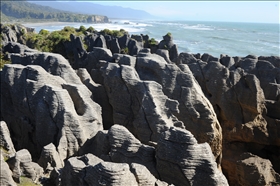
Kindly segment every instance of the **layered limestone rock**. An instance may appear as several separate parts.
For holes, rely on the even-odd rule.
[[[12,134],[12,138],[16,149],[27,148],[31,153],[35,159],[39,158],[42,148],[52,142],[56,146],[62,160],[70,156],[74,155],[87,139],[93,137],[98,131],[103,129],[101,115],[101,109],[99,105],[92,101],[91,96],[91,92],[82,84],[74,84],[66,83],[63,79],[58,76],[54,76],[46,72],[42,67],[35,65],[24,66],[15,64],[5,65],[2,74],[1,82],[2,110],[2,116],[7,123]],[[65,78],[70,76],[64,72],[60,74]],[[74,80],[80,83],[80,79],[71,78],[73,82]],[[72,77],[78,77],[73,75]]]
[[[120,125],[116,125],[112,126],[108,133],[108,135],[110,146],[110,151],[108,154],[109,157],[112,162],[123,163],[129,163],[127,164],[136,163],[141,164],[148,168],[148,169],[154,176],[158,177],[158,173],[156,169],[155,152],[155,148],[150,146],[141,144],[141,142],[137,139],[124,127]]]
[[[163,94],[161,85],[152,81],[144,81],[140,80],[137,73],[134,68],[126,65],[118,65],[113,63],[109,63],[102,68],[104,80],[104,84],[109,98],[109,101],[113,108],[113,113],[114,123],[122,125],[129,129],[140,141],[146,143],[153,142],[157,142],[160,133],[163,132],[172,126],[183,127],[181,122],[173,115],[174,112],[178,112],[178,102],[169,98]]]
[[[184,123],[185,128],[193,133],[197,140],[201,143],[207,142],[209,143],[216,158],[220,156],[222,149],[222,130],[213,108],[211,104],[205,96],[196,80],[195,79],[187,65],[181,64],[177,66],[173,64],[169,64],[162,58],[154,54],[142,53],[137,56],[136,70],[141,80],[154,81],[162,85],[162,91],[171,99],[178,101],[179,105],[179,112],[174,114],[180,120]]]
[[[7,186],[14,186],[18,185],[14,182],[12,175],[13,175],[10,169],[9,168],[8,164],[6,163],[3,156],[2,157],[2,153],[0,153],[0,185]]]
[[[14,148],[14,146],[11,139],[9,130],[6,123],[4,121],[0,121],[0,150],[3,157],[8,158],[13,157],[16,152]]]
[[[280,113],[278,107],[278,86],[280,81],[278,80],[279,68],[273,65],[277,64],[277,58],[268,58],[273,62],[265,61],[263,57],[259,59],[255,56],[248,56],[244,58],[232,58],[228,56],[222,56],[220,61],[207,60],[208,62],[196,59],[190,54],[181,53],[176,64],[187,64],[191,70],[194,76],[201,86],[203,91],[213,106],[223,129],[224,144],[223,151],[223,169],[228,178],[230,183],[234,185],[242,185],[234,174],[239,171],[235,166],[238,160],[238,156],[244,152],[250,152],[259,156],[268,158],[273,163],[275,170],[280,170],[278,164],[279,158],[278,151],[273,149],[279,148],[279,139],[280,129],[278,126],[279,121],[277,118]]]
[[[249,153],[246,153],[242,154],[241,159],[237,161],[237,169],[236,176],[238,181],[238,185],[246,186],[255,185],[278,185],[280,182],[280,175],[274,171],[274,170],[270,161],[251,154]]]
[[[195,138],[188,130],[172,128],[164,132],[158,142],[156,151],[157,169],[162,180],[172,184],[185,186],[188,185],[219,185],[223,186],[228,184],[227,180],[220,170],[218,168],[211,150],[210,146],[206,143],[198,144]]]
[[[43,175],[43,168],[38,165],[37,163],[33,162],[32,161],[31,154],[26,149],[22,149],[22,150],[16,152],[15,156],[11,158],[7,161],[11,170],[13,174],[12,176],[14,180],[18,183],[20,183],[20,178],[21,176],[25,176],[32,179],[33,182],[38,182],[39,180]]]
[[[156,179],[148,170],[146,167],[140,164],[133,163],[129,165],[130,164],[124,163],[120,163],[106,162],[91,154],[87,154],[79,157],[73,157],[67,160],[65,165],[61,172],[61,185],[87,185],[91,186],[98,185],[115,185],[113,186],[122,185],[167,185],[166,183]]]

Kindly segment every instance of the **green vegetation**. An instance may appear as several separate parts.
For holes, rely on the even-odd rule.
[[[3,68],[5,64],[9,64],[12,62],[10,60],[6,60],[5,57],[5,55],[2,51],[1,49],[0,54],[0,69],[2,69]],[[2,50],[2,45],[0,41],[0,47]],[[6,150],[1,147],[0,146],[0,150],[4,149],[2,150]],[[0,35],[1,40],[2,38],[2,36]]]
[[[62,11],[45,6],[38,5],[24,1],[1,1],[1,22],[6,22],[29,21],[35,22],[50,21],[73,22],[87,22],[92,23],[96,21],[95,17],[102,18],[104,22],[108,22],[108,18],[105,16],[88,15],[84,14],[80,14],[64,11]]]
[[[78,36],[82,38],[83,44],[85,50],[88,50],[88,47],[83,38],[90,33],[92,33],[96,32],[94,28],[91,25],[88,29],[84,26],[80,26],[79,28],[69,27],[71,26],[65,26],[62,30],[49,32],[51,31],[43,29],[39,31],[39,33],[30,32],[26,32],[26,34],[24,29],[23,28],[21,32],[24,43],[26,45],[30,48],[38,50],[43,52],[47,52],[58,53],[62,55],[66,58],[71,58],[71,52],[69,53],[65,53],[67,52],[65,48],[65,42],[71,41],[70,40],[70,35],[72,34],[76,36]],[[105,29],[100,32],[100,33],[106,35],[104,34],[108,34],[117,37],[123,36],[126,32],[128,35],[128,32],[123,29],[119,30],[113,30]],[[0,68],[3,68],[4,64],[11,63],[11,61],[4,60],[5,56],[2,52],[1,55],[1,64]],[[4,28],[7,26],[13,29],[14,30],[15,25],[8,24],[4,24],[3,27]],[[122,52],[128,54],[128,48],[124,48]],[[2,48],[1,45],[0,48]]]
[[[87,30],[84,26],[80,26],[79,30],[74,28],[74,27],[67,26],[62,29],[63,30],[50,32],[48,31],[43,29],[38,32],[40,33],[28,33],[24,35],[23,36],[23,37],[26,41],[26,45],[31,48],[36,49],[40,51],[47,52],[59,53],[63,55],[64,53],[64,47],[63,43],[67,41],[70,41],[70,35],[73,34],[76,36],[83,36]],[[88,47],[84,44],[85,48],[87,48]]]
[[[6,161],[9,159],[8,154],[9,154],[7,150],[2,147],[0,147],[0,150],[3,156],[5,162]],[[1,66],[1,68],[2,68],[2,67]]]
[[[157,45],[159,43],[153,38],[152,37],[149,41],[149,44],[152,45]]]
[[[106,35],[110,35],[116,37],[120,37],[124,35],[124,34],[128,34],[128,32],[123,29],[118,30],[114,30],[104,29],[105,30],[101,30],[100,33]]]
[[[129,50],[128,47],[126,47],[122,49],[121,52],[121,53],[125,54],[129,54]]]
[[[32,179],[22,176],[20,178],[20,183],[16,185],[21,186],[36,186],[41,184],[37,184],[32,181]]]
[[[173,35],[169,32],[165,35],[169,36]]]

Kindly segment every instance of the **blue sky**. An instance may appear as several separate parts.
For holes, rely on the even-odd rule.
[[[202,21],[215,21],[238,22],[249,22],[272,23],[279,23],[279,1],[93,1],[93,3],[105,5],[109,5],[127,7],[135,9],[144,10],[149,13],[153,15],[167,19],[185,20]]]

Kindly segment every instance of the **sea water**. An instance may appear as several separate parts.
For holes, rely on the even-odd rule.
[[[219,58],[220,54],[226,54],[230,56],[239,56],[243,57],[250,54],[260,56],[280,55],[280,37],[279,32],[280,24],[249,23],[221,22],[209,22],[187,21],[163,21],[141,20],[111,20],[111,23],[94,24],[82,23],[53,23],[31,24],[23,24],[26,26],[33,27],[37,33],[42,29],[45,29],[50,31],[59,30],[66,26],[71,26],[78,28],[82,25],[88,28],[90,25],[98,31],[105,29],[117,30],[124,29],[129,32],[130,35],[135,34],[140,34],[149,35],[150,38],[154,38],[158,41],[161,41],[163,36],[169,32],[172,34],[174,43],[177,45],[179,53],[183,52],[192,53],[207,53]]]

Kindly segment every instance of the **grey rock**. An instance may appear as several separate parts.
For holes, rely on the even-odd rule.
[[[38,182],[39,180],[43,175],[43,168],[41,167],[36,163],[32,162],[32,159],[30,154],[27,149],[23,149],[21,150],[16,152],[15,156],[9,159],[8,162],[10,168],[13,174],[13,179],[18,183],[20,183],[20,176],[25,176],[32,179],[33,182]]]
[[[119,45],[118,40],[116,37],[115,39],[111,40],[110,47],[111,52],[114,54],[116,53],[120,53],[121,51],[121,49]]]
[[[99,35],[95,40],[94,47],[107,48],[106,41],[105,37],[103,35]]]
[[[8,164],[4,161],[4,157],[2,156],[2,152],[0,155],[0,183],[1,186],[15,186],[17,185],[14,181],[13,179],[11,170],[9,168]]]
[[[123,36],[118,38],[118,42],[121,49],[123,49],[127,47],[128,45],[129,39],[129,35],[125,34]]]
[[[21,65],[11,64],[4,67],[1,80],[1,88],[2,104],[1,110],[3,117],[8,124],[10,130],[13,135],[14,144],[16,149],[26,148],[31,152],[35,159],[39,158],[41,153],[43,146],[53,143],[57,147],[61,160],[63,160],[68,157],[74,155],[87,139],[93,137],[98,131],[103,129],[101,115],[101,107],[91,100],[91,92],[82,83],[78,84],[74,84],[66,83],[63,79],[58,76],[54,76],[48,73],[41,67],[37,65],[23,66]]]
[[[156,52],[156,54],[160,55],[162,57],[166,60],[167,63],[173,63],[170,61],[169,54],[168,50],[160,49],[159,48]]]
[[[13,54],[11,55],[11,59],[13,64],[32,65],[38,65],[42,67],[49,73],[56,76],[60,76],[62,78],[68,83],[81,84],[80,78],[77,75],[69,63],[63,56],[59,54],[43,52],[44,53],[40,52],[36,51],[38,52],[26,52],[22,55],[17,54]]]
[[[163,35],[163,40],[158,44],[158,48],[161,49],[165,49],[169,51],[169,56],[171,61],[175,60],[178,56],[178,51],[177,47],[174,43],[173,40],[173,36],[168,34],[167,33],[164,37]]]
[[[260,56],[259,55],[258,60],[270,61],[269,62],[275,66],[275,67],[280,68],[280,57],[278,56]]]
[[[228,56],[222,56],[220,59],[220,63],[226,67],[230,69],[233,68],[234,68],[235,62],[233,58]]]
[[[3,28],[1,25],[1,31],[3,34],[2,38],[0,39],[2,40],[3,37],[3,41],[2,41],[0,41],[5,43],[10,42],[17,42],[18,39],[16,33],[11,27],[7,26],[3,26]]]
[[[110,150],[109,155],[112,162],[121,163],[126,163],[130,164],[133,163],[137,163],[142,165],[146,167],[154,176],[158,177],[158,173],[156,169],[155,158],[155,148],[150,146],[141,144],[141,142],[137,139],[124,127],[120,125],[116,125],[112,126],[108,133],[110,145]]]
[[[191,64],[196,62],[197,60],[197,59],[194,55],[187,53],[180,53],[177,59],[176,63],[177,65],[184,64]]]
[[[112,56],[112,52],[108,49],[98,47],[94,47],[96,48],[93,48],[92,52],[89,53],[87,58],[84,62],[84,66],[79,67],[81,68],[85,68],[87,69],[90,74],[92,70],[93,69],[99,69],[100,67],[98,65],[100,60],[111,61],[113,60]],[[96,82],[94,78],[92,79]],[[97,83],[99,83],[98,81]]]
[[[3,47],[3,53],[9,52],[7,53],[13,53],[24,54],[24,52],[36,52],[36,50],[28,48],[26,45],[23,45],[19,43],[13,42],[7,42]]]
[[[90,173],[86,169],[87,166],[91,166],[93,167],[99,163],[103,161],[97,157],[91,154],[86,154],[86,155],[78,157],[74,157],[70,158],[65,162],[65,166],[63,168],[61,172],[61,185],[74,186],[78,186],[87,185],[86,180],[86,176]],[[96,185],[92,183],[91,183],[91,185]]]
[[[201,60],[205,62],[218,61],[219,61],[219,59],[207,53],[205,53],[201,56]]]
[[[263,159],[259,157],[249,153],[244,153],[239,161],[237,161],[237,174],[238,184],[241,185],[247,186],[254,185],[278,185],[280,182],[280,175],[274,170],[270,161],[266,159]]]
[[[64,162],[61,160],[59,155],[57,151],[55,146],[51,143],[45,146],[44,147],[41,153],[40,159],[38,160],[38,164],[46,171],[48,169],[50,170],[54,168],[60,169],[61,168],[64,166]]]
[[[102,110],[102,117],[103,125],[104,129],[108,130],[113,124],[113,112],[112,107],[109,102],[108,97],[106,93],[106,91],[103,85],[95,83],[91,78],[89,74],[86,69],[82,68],[81,68],[77,70],[77,74],[80,78],[83,83],[92,93],[92,97],[93,101],[97,103],[101,106]]]
[[[109,156],[110,148],[110,144],[109,140],[108,131],[106,130],[101,130],[103,131],[98,131],[98,132],[95,136],[95,137],[88,140],[87,141],[80,149],[80,150],[79,154],[81,155],[89,153],[93,154],[98,157],[105,161],[111,161],[110,157]]]
[[[139,42],[133,39],[130,39],[127,46],[128,48],[129,55],[134,56],[138,54],[139,52],[143,47],[143,43],[141,42]]]
[[[168,98],[162,93],[162,88],[158,83],[151,81],[141,81],[135,69],[129,66],[125,65],[120,66],[112,63],[108,63],[107,66],[102,68],[104,80],[104,84],[111,104],[113,108],[113,113],[114,123],[122,125],[129,129],[141,142],[147,143],[150,141],[156,142],[160,133],[164,131],[171,126],[182,126],[182,123],[171,113],[178,112],[178,102]]]
[[[0,121],[0,147],[2,154],[4,157],[9,158],[13,156],[16,152],[16,149],[15,151],[14,146],[11,139],[9,130],[6,123],[4,121]]]
[[[192,132],[199,142],[200,143],[208,142],[210,145],[216,158],[220,156],[222,149],[222,133],[220,125],[216,115],[212,106],[204,94],[187,65],[183,64],[177,66],[174,64],[167,64],[164,60],[160,60],[151,56],[137,57],[136,69],[141,80],[154,81],[162,85],[162,90],[168,98],[178,101],[179,105],[179,112],[174,114],[178,119],[183,122],[186,129]],[[186,55],[181,54],[178,60],[189,59]],[[195,61],[192,57],[190,61]]]
[[[210,147],[208,143],[198,144],[196,140],[188,130],[172,128],[162,133],[162,137],[159,139],[156,151],[157,169],[163,181],[165,181],[170,184],[179,185],[228,185],[226,178],[218,168],[213,155]]]
[[[138,185],[135,177],[133,173],[130,172],[130,168],[128,164],[122,163],[121,163],[102,162],[94,166],[88,166],[86,169],[86,175],[84,179],[88,185],[110,185],[114,186],[121,185]]]
[[[139,186],[155,186],[157,179],[150,173],[146,167],[140,164],[134,163],[133,162],[130,166],[130,169],[131,171],[135,176]]]
[[[143,39],[141,35],[133,35],[132,33],[131,38],[137,41],[138,42],[143,42]]]
[[[130,66],[135,67],[136,61],[136,57],[128,55],[122,54],[114,54],[114,56],[113,56],[115,60],[115,62],[119,64],[120,65],[126,65]]]
[[[70,36],[70,41],[66,42],[64,42],[64,45],[66,53],[64,56],[68,56],[69,61],[73,68],[75,69],[79,68],[81,64],[87,57],[87,52],[84,47],[83,43],[82,39],[83,40],[80,36],[76,36],[72,34]]]

